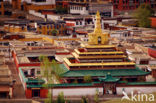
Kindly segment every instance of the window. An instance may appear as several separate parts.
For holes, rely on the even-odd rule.
[[[32,0],[32,2],[46,2],[46,0]]]
[[[39,29],[41,29],[41,25],[39,25]]]
[[[76,25],[78,25],[78,21],[76,21]]]
[[[89,7],[87,5],[86,9],[87,11]]]
[[[37,74],[40,74],[40,71],[37,71]]]
[[[82,25],[82,22],[80,20],[80,25]]]
[[[40,97],[40,89],[33,89],[32,92],[32,97]]]
[[[24,30],[24,26],[22,26],[22,30]]]
[[[115,7],[117,10],[118,6],[118,5],[116,5]]]

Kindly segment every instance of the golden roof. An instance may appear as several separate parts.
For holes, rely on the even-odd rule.
[[[109,55],[103,56],[99,55],[91,56],[80,56],[75,53],[72,53],[73,56],[80,59],[83,58],[89,58],[87,59],[92,58],[126,58],[126,56],[124,55]]]
[[[122,51],[118,51],[108,52],[79,52],[76,48],[74,51],[78,54],[100,54],[98,55],[103,54],[123,54],[123,52]]]
[[[103,63],[71,63],[68,58],[64,58],[65,63],[69,65],[67,66],[112,66],[125,65],[135,65],[135,63],[133,62],[117,62]]]
[[[87,45],[81,44],[81,47],[90,48],[112,48],[117,46],[114,45]]]

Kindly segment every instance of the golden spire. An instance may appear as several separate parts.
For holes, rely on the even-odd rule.
[[[94,31],[94,32],[88,34],[89,38],[88,43],[91,45],[98,45],[96,44],[100,45],[104,45],[108,43],[108,36],[109,34],[105,32],[105,33],[102,32],[101,23],[101,19],[99,11],[97,11],[96,18],[95,26]]]
[[[96,17],[96,21],[94,31],[94,33],[101,33],[102,35],[101,23],[101,19],[99,11],[97,11]]]

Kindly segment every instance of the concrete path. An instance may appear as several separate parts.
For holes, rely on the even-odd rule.
[[[13,98],[25,98],[25,92],[20,79],[18,74],[16,70],[16,67],[13,61],[11,60],[5,63],[9,66],[9,68],[11,71],[13,79],[17,80],[16,81],[14,85]]]

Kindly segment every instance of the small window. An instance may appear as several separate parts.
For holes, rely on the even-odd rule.
[[[41,74],[40,71],[37,71],[37,74]]]
[[[76,25],[78,25],[78,21],[76,21]]]
[[[80,20],[80,25],[82,25],[82,22]]]
[[[39,29],[41,29],[41,25],[39,25]]]

